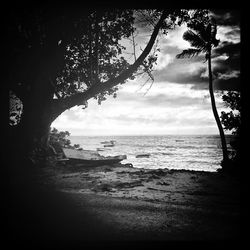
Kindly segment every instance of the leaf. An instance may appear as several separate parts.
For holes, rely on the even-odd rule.
[[[196,56],[202,52],[202,51],[198,49],[194,49],[190,48],[190,49],[183,50],[182,53],[176,55],[176,57],[177,59],[188,58],[195,56]]]

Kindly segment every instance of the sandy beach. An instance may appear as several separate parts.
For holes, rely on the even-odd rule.
[[[239,179],[224,174],[212,172],[202,172],[182,170],[157,170],[137,169],[127,165],[119,164],[111,166],[87,167],[61,163],[54,166],[31,170],[29,175],[17,176],[12,178],[10,221],[11,239],[46,240],[53,240],[62,241],[66,240],[87,241],[114,240],[118,241],[141,240],[145,241],[154,240],[158,241],[201,240],[238,240],[240,236],[240,186]]]

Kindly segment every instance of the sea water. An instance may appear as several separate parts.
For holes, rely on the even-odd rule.
[[[222,152],[220,139],[219,135],[164,135],[162,136],[158,135],[156,136],[70,136],[69,138],[72,144],[80,144],[81,147],[86,150],[99,150],[98,152],[102,155],[106,156],[123,155],[127,155],[127,159],[122,161],[122,163],[132,163],[135,168],[158,169],[168,168],[169,169],[183,169],[205,171],[213,172],[220,168],[221,168],[220,163],[222,159]],[[112,140],[116,142],[113,147],[106,147],[101,142]],[[141,154],[149,154],[149,156],[137,158],[137,156]],[[225,136],[229,146],[230,136]]]

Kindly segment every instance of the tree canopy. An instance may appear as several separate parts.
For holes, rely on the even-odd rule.
[[[40,105],[49,103],[55,105],[52,109],[61,106],[59,114],[68,108],[78,105],[85,107],[88,99],[94,97],[100,103],[109,95],[116,97],[117,85],[134,78],[137,71],[149,72],[156,61],[156,56],[149,53],[160,30],[166,33],[168,29],[173,29],[175,25],[179,25],[188,18],[187,10],[143,10],[121,9],[75,9],[51,8],[47,5],[29,8],[11,9],[10,16],[9,37],[12,49],[10,53],[11,66],[9,70],[10,89],[20,98],[24,105],[34,101]],[[134,35],[136,28],[135,22],[138,21],[140,15],[140,22],[153,27],[151,38],[142,53],[131,66],[124,54],[126,49],[120,42]],[[76,95],[86,93],[85,97]]]
[[[38,77],[47,78],[50,85],[47,90],[52,96],[60,99],[82,91],[89,87],[94,83],[105,81],[116,76],[128,66],[128,62],[121,55],[124,49],[119,42],[123,38],[130,36],[134,29],[133,26],[134,19],[132,10],[98,10],[64,11],[61,9],[57,11],[38,7],[36,8],[19,10],[11,12],[11,25],[9,29],[10,40],[12,45],[11,56],[12,65],[10,69],[10,77],[11,87],[24,102],[28,97],[28,92],[37,87],[35,83]]]

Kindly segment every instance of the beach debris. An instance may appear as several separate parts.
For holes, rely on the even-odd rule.
[[[136,155],[136,158],[149,158],[150,156],[150,154],[146,154],[148,153],[144,154],[140,154]]]
[[[170,184],[164,181],[160,181],[155,184],[160,185],[164,185],[169,186]]]
[[[66,157],[67,158],[72,162],[78,163],[80,164],[94,166],[98,166],[106,164],[112,164],[117,163],[127,158],[127,156],[125,155],[109,156],[105,156],[107,157],[100,155],[97,151],[89,150],[81,150],[81,151],[73,149],[63,148],[63,151]]]
[[[126,167],[133,168],[133,164],[131,163],[127,163],[122,166]]]

